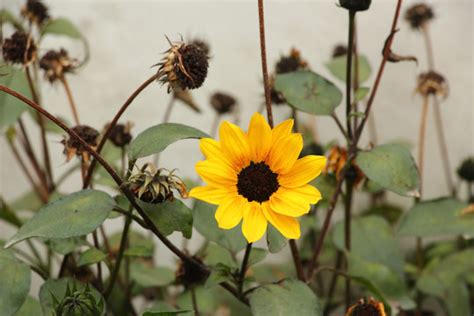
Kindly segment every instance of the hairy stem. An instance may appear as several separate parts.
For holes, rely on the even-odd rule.
[[[265,101],[266,108],[267,112],[268,122],[272,129],[274,124],[273,121],[271,95],[269,79],[267,66],[266,47],[265,36],[264,13],[264,9],[263,0],[258,0],[259,29],[260,39],[261,60],[264,85]]]

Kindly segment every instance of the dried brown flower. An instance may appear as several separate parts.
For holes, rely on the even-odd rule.
[[[190,262],[185,261],[181,261],[176,272],[176,282],[183,285],[187,288],[191,286],[197,285],[204,284],[209,276],[209,272],[204,270],[198,266]],[[201,263],[204,263],[199,257],[193,256],[194,261]]]
[[[70,161],[75,155],[81,158],[83,162],[89,162],[90,158],[90,154],[86,150],[83,144],[76,139],[72,137],[68,137],[64,139],[61,142],[65,147],[63,152],[66,156],[66,161]],[[80,136],[88,145],[94,149],[97,147],[99,138],[99,132],[93,128],[86,125],[77,125],[71,129]]]
[[[27,0],[26,4],[22,7],[21,11],[21,15],[27,19],[31,23],[40,26],[47,22],[50,18],[48,11],[48,8],[44,5],[42,1],[38,0]]]
[[[332,57],[334,58],[342,56],[346,56],[348,52],[348,50],[347,46],[340,44],[335,46],[332,53]]]
[[[195,45],[201,48],[201,49],[208,57],[210,54],[210,47],[209,43],[202,39],[197,38],[190,41],[190,43],[191,45]]]
[[[211,96],[211,100],[210,101],[211,105],[216,111],[218,113],[222,115],[227,113],[232,112],[237,103],[235,98],[232,96],[228,94],[220,92],[216,92]]]
[[[425,73],[421,73],[418,77],[417,92],[424,96],[433,95],[441,96],[445,99],[448,95],[449,89],[448,84],[444,77],[440,74],[434,71],[430,71]]]
[[[36,46],[32,39],[29,35],[22,31],[17,31],[9,38],[5,40],[2,46],[2,53],[4,61],[15,64],[21,64],[26,65],[36,59]]]
[[[275,71],[277,74],[281,74],[309,68],[308,67],[308,63],[304,60],[301,57],[299,50],[292,48],[289,55],[285,56],[281,56],[279,61],[277,62],[275,67]]]
[[[52,83],[59,79],[62,79],[66,73],[72,73],[77,66],[77,60],[70,58],[67,51],[64,49],[60,49],[59,51],[53,50],[48,51],[40,60],[39,64],[40,68],[44,70],[44,75],[47,80]]]
[[[460,178],[470,183],[474,183],[474,157],[469,157],[464,160],[461,164],[457,170],[457,172]]]
[[[386,316],[386,315],[383,303],[378,301],[373,298],[369,298],[367,301],[362,298],[355,304],[350,307],[349,308],[344,316]]]
[[[339,181],[348,157],[348,153],[346,148],[336,145],[335,145],[330,148],[328,156],[328,161],[324,172],[334,174]],[[346,179],[351,180],[354,184],[356,186],[363,180],[365,176],[361,169],[353,161],[349,169],[346,173]]]
[[[405,20],[409,22],[412,28],[419,29],[423,27],[428,22],[434,18],[434,14],[432,8],[427,5],[422,3],[415,4],[406,10],[405,15]]]
[[[130,143],[132,139],[132,135],[131,135],[130,131],[133,125],[130,121],[125,124],[116,124],[111,130],[108,138],[115,146],[120,147],[124,147]],[[109,124],[108,123],[105,127],[106,130],[109,126]]]

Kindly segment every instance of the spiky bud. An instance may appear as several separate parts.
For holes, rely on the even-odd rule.
[[[183,285],[187,288],[193,286],[204,284],[209,276],[209,272],[201,268],[195,264],[190,262],[185,261],[181,261],[176,272],[176,282]],[[204,263],[199,257],[193,256],[194,261],[201,263]]]
[[[67,284],[66,291],[63,298],[60,300],[51,293],[53,302],[53,316],[99,316],[104,314],[104,303],[103,299],[96,300],[88,284],[82,290],[78,289],[75,281],[73,281],[73,285]]]

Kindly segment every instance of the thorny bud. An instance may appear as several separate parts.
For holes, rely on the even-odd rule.
[[[185,261],[181,261],[176,272],[176,282],[185,286],[186,288],[197,285],[204,284],[209,276],[209,272],[204,270],[200,267],[193,263]],[[204,263],[198,256],[193,256],[192,258],[199,263]]]
[[[104,306],[104,302],[102,298],[96,299],[92,293],[90,286],[86,284],[85,288],[81,290],[78,289],[74,280],[71,290],[70,284],[67,284],[66,291],[61,301],[52,293],[51,294],[53,302],[53,316],[94,316],[103,314]]]
[[[163,84],[168,84],[168,92],[190,89],[195,89],[200,87],[206,79],[209,65],[208,62],[209,57],[201,47],[195,44],[187,44],[183,42],[170,43],[170,47],[163,58],[161,62],[157,64],[159,66],[158,75],[158,80]]]
[[[52,83],[59,79],[62,79],[66,73],[72,73],[77,66],[77,59],[72,59],[68,56],[68,52],[64,49],[60,49],[59,51],[53,50],[48,51],[40,60],[39,64],[40,68],[44,70],[44,75],[47,80]]]
[[[237,103],[235,98],[232,96],[228,94],[220,92],[215,92],[211,97],[210,101],[211,105],[217,113],[221,114],[220,115],[232,112]]]
[[[137,198],[145,202],[156,204],[157,203],[161,203],[167,200],[172,201],[174,198],[173,190],[178,191],[181,197],[186,198],[187,196],[187,191],[183,181],[173,173],[177,170],[169,171],[165,169],[157,169],[154,165],[147,163],[137,172],[131,175],[127,182],[131,191],[134,193]]]
[[[287,56],[281,56],[279,61],[276,63],[275,70],[276,73],[279,74],[287,73],[308,68],[308,65],[306,61],[301,58],[301,54],[300,53],[297,49],[293,48],[292,48],[289,55]]]
[[[22,7],[21,11],[21,15],[26,18],[29,22],[38,26],[42,25],[50,19],[49,13],[48,12],[48,8],[44,5],[42,1],[38,0],[27,0],[26,4]]]
[[[191,46],[192,45],[194,45],[198,46],[208,57],[210,54],[210,47],[209,43],[205,41],[202,39],[197,38],[190,41]]]
[[[369,298],[366,302],[362,297],[358,302],[350,307],[349,308],[344,316],[386,316],[386,315],[383,303],[378,301],[373,298]]]
[[[194,99],[191,93],[187,90],[177,90],[179,91],[174,91],[174,98],[179,100],[186,104],[187,105],[193,110],[198,113],[202,112],[201,111]]]
[[[81,158],[83,162],[89,162],[90,158],[90,155],[84,147],[81,142],[76,139],[72,137],[68,137],[64,139],[61,142],[65,147],[63,152],[66,156],[66,161],[70,161],[73,157],[75,155]],[[99,138],[99,132],[93,128],[86,125],[78,125],[72,128],[72,130],[85,141],[88,145],[94,149],[97,147]]]
[[[115,146],[123,148],[131,142],[132,138],[130,131],[133,126],[134,125],[130,122],[125,123],[127,124],[117,124],[112,128],[108,137],[108,138]],[[109,124],[108,123],[105,127],[106,130],[109,126]]]
[[[406,10],[405,15],[405,20],[408,21],[413,29],[418,29],[423,28],[426,24],[428,22],[434,18],[434,14],[432,8],[427,5],[423,3],[415,4]]]
[[[346,56],[348,52],[348,50],[347,46],[339,44],[340,45],[336,45],[333,50],[332,55],[333,58],[344,56]]]
[[[440,74],[434,71],[428,71],[430,72],[421,73],[418,77],[417,92],[423,96],[434,95],[441,96],[445,99],[448,95],[449,90],[447,82],[444,77]]]
[[[371,4],[371,0],[339,0],[339,2],[340,6],[348,10],[353,11],[363,11],[368,10]]]
[[[328,161],[324,171],[326,174],[331,173],[335,175],[338,180],[341,178],[342,169],[343,170],[347,160],[348,156],[347,149],[337,145],[335,145],[330,148],[328,156]],[[353,161],[349,169],[345,174],[346,178],[354,183],[354,186],[356,186],[363,180],[365,176],[361,169],[355,164],[355,161]]]
[[[457,170],[457,172],[460,178],[470,183],[474,182],[474,157],[469,157],[464,160],[461,164]]]
[[[31,37],[23,31],[17,31],[9,38],[5,40],[2,46],[2,53],[4,61],[6,62],[26,65],[36,59],[36,46]]]

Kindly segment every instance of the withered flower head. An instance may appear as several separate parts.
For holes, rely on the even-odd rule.
[[[340,6],[348,10],[353,11],[363,11],[368,10],[371,4],[371,0],[339,0],[339,2]]]
[[[53,50],[48,51],[40,60],[39,64],[40,68],[44,70],[44,75],[46,79],[52,83],[59,79],[63,78],[66,73],[72,73],[77,66],[77,60],[70,58],[67,51],[61,48],[59,51]]]
[[[170,47],[163,58],[161,62],[157,64],[159,66],[158,75],[158,80],[164,84],[168,83],[168,92],[175,90],[195,89],[200,87],[206,79],[208,70],[208,60],[209,58],[205,51],[199,46],[195,44],[187,44],[183,42],[170,43]]]
[[[6,62],[26,65],[36,59],[36,46],[31,37],[22,31],[16,31],[10,38],[6,38],[2,46],[2,53],[4,61]]]
[[[198,266],[190,262],[185,261],[181,261],[176,272],[176,283],[183,285],[187,288],[191,286],[197,285],[204,284],[209,276],[209,272],[204,270]],[[193,256],[192,258],[199,263],[204,263],[198,256]]]
[[[383,303],[378,301],[373,298],[370,298],[366,301],[362,298],[355,304],[350,307],[349,308],[344,316],[386,316],[386,315]]]
[[[279,74],[287,73],[308,68],[308,65],[306,61],[302,59],[299,50],[292,48],[289,55],[287,56],[281,56],[279,61],[276,63],[275,70],[276,73]]]
[[[132,135],[131,135],[130,131],[133,126],[134,125],[130,122],[125,123],[127,124],[117,124],[112,128],[108,137],[108,138],[115,146],[120,147],[124,147],[130,143],[132,139]],[[105,127],[105,129],[107,129],[109,125],[108,123]]]
[[[335,46],[332,53],[332,57],[334,58],[342,56],[346,56],[348,52],[348,50],[347,46],[340,44]]]
[[[161,203],[167,200],[171,201],[174,199],[173,190],[178,191],[181,197],[186,198],[187,196],[187,190],[182,180],[178,176],[174,174],[176,170],[169,171],[165,169],[157,169],[154,165],[147,163],[137,172],[131,175],[128,181],[129,188],[135,195],[139,199],[145,202],[156,204],[157,203]]]
[[[474,182],[474,157],[469,157],[464,160],[457,170],[457,172],[460,178],[470,183]]]
[[[190,107],[193,110],[198,113],[202,112],[201,111],[189,90],[180,90],[176,91],[176,90],[172,93],[174,93],[174,98],[179,100]]]
[[[195,45],[201,48],[201,49],[208,57],[210,54],[210,47],[209,43],[204,40],[199,38],[196,38],[190,41],[191,46],[192,45]]]
[[[65,147],[63,152],[66,156],[66,161],[70,161],[74,155],[75,155],[81,158],[83,162],[89,162],[90,158],[90,155],[79,141],[72,137],[68,137],[64,139],[61,142]],[[71,129],[80,136],[88,145],[94,149],[97,147],[99,138],[99,132],[93,128],[86,125],[77,125]]]
[[[50,19],[48,12],[48,8],[44,5],[42,1],[38,0],[27,0],[26,4],[22,7],[21,11],[21,15],[27,19],[31,23],[41,26],[45,22]]]
[[[215,92],[211,97],[210,103],[217,113],[221,114],[225,114],[233,111],[233,110],[237,103],[235,98],[232,96],[228,94],[220,92]]]
[[[422,28],[428,22],[434,18],[434,14],[432,8],[427,5],[422,3],[415,4],[406,10],[405,15],[405,20],[409,22],[412,28],[417,29]]]
[[[347,149],[337,145],[333,145],[329,151],[328,157],[328,161],[326,167],[324,171],[326,173],[331,173],[335,175],[338,180],[340,180],[341,174],[344,167],[346,163],[348,156]],[[346,179],[351,180],[356,187],[365,177],[361,169],[355,164],[355,161],[353,161],[349,169],[346,173]]]
[[[448,95],[449,89],[448,84],[444,77],[440,74],[434,71],[430,71],[425,73],[421,73],[418,77],[417,92],[423,96],[434,95],[441,96],[445,99]]]

